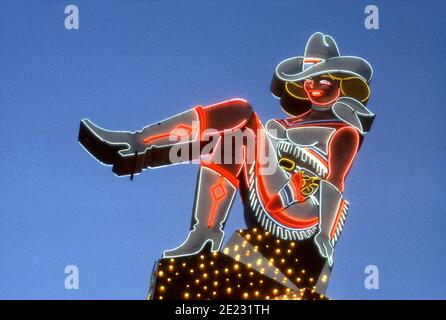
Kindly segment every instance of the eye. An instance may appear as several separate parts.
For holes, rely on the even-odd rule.
[[[331,86],[331,82],[327,80],[323,79],[324,80],[320,80],[319,83],[323,85]]]

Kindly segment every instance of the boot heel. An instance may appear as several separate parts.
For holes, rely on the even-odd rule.
[[[206,242],[210,241],[211,243],[211,251],[214,252],[219,251],[221,247],[223,240],[223,236],[222,234],[220,239],[216,241],[215,239],[208,239]]]

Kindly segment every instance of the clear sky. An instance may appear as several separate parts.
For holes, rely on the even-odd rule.
[[[317,30],[335,37],[342,54],[365,57],[373,66],[372,97],[368,105],[377,115],[373,129],[367,136],[346,185],[346,196],[352,206],[335,255],[335,262],[328,295],[335,299],[446,298],[446,244],[443,231],[446,225],[445,166],[445,45],[444,26],[446,3],[439,1],[373,1],[380,8],[380,30],[366,30],[363,25],[366,1],[39,1],[0,1],[0,131],[2,138],[0,178],[0,298],[59,298],[63,299],[100,298],[142,299],[146,296],[153,264],[164,250],[178,246],[187,235],[191,214],[197,165],[184,165],[144,172],[132,181],[114,176],[110,167],[101,166],[76,142],[80,118],[88,117],[100,126],[116,130],[134,130],[200,104],[208,104],[235,97],[247,98],[263,121],[285,116],[268,90],[275,64],[286,58],[302,54],[308,37]],[[64,29],[64,7],[72,2],[80,9],[80,30],[70,31]],[[364,268],[372,263],[380,269],[380,290],[364,289]],[[64,268],[72,263],[80,269],[80,290],[66,290]],[[227,225],[227,234],[244,226],[241,201],[237,198]]]

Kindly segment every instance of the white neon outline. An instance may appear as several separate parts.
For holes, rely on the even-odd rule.
[[[94,134],[100,140],[107,144],[112,146],[117,145],[117,146],[122,145],[127,146],[127,148],[118,150],[119,156],[124,158],[133,157],[135,154],[122,155],[121,152],[127,150],[131,148],[131,144],[124,142],[112,142],[106,141],[101,137],[86,124],[85,123],[86,120],[90,121],[95,126],[101,130],[112,133],[117,133],[136,134],[139,132],[141,132],[154,124],[147,125],[140,130],[133,131],[119,131],[109,130],[101,127],[92,122],[88,118],[84,118],[80,121],[87,127],[89,132]],[[136,176],[140,174],[145,170],[149,168],[154,169],[162,168],[168,166],[189,163],[194,160],[157,166],[155,167],[151,167],[143,168],[141,172],[136,173],[132,174],[119,175],[113,172],[117,177],[127,177],[132,175]],[[200,128],[194,128],[192,125],[192,134],[195,130],[196,137],[190,141],[186,141],[178,142],[170,144],[162,145],[162,147],[169,147],[174,145],[178,145],[192,143],[197,141],[197,139],[200,135]],[[189,112],[193,110],[195,112],[197,120],[191,121],[200,124],[198,112],[193,108],[160,121],[158,122],[163,122],[174,118],[178,116]],[[113,168],[114,164],[107,164],[101,161],[94,156],[89,150],[84,147],[80,141],[78,142],[84,150],[98,162],[102,165]],[[137,152],[143,154],[151,149],[157,145],[151,145],[146,147],[143,152]]]
[[[329,150],[325,151],[317,146],[317,145],[321,143],[321,141],[317,141],[311,144],[307,145],[299,144],[291,140],[290,136],[289,136],[293,131],[304,130],[308,128],[320,128],[329,131],[331,131],[328,138],[326,142],[326,146],[328,147],[328,144],[333,134],[338,130],[335,128],[323,126],[294,126],[296,127],[287,128],[286,131],[286,135],[287,137],[289,142],[294,144],[302,148],[306,148],[315,149],[315,151],[319,154],[326,160],[327,155]]]
[[[225,235],[222,224],[227,218],[232,207],[235,196],[237,194],[237,190],[227,178],[221,175],[213,170],[209,168],[204,166],[200,166],[199,179],[198,178],[199,184],[197,190],[197,194],[196,203],[200,203],[199,202],[202,180],[202,170],[208,170],[219,176],[221,178],[225,179],[229,185],[229,186],[233,188],[233,193],[231,198],[227,209],[222,218],[218,228],[223,234],[216,250],[213,249],[216,245],[212,238],[205,239],[199,249],[193,252],[187,254],[177,255],[172,255],[166,256],[166,251],[175,251],[183,245],[188,242],[192,232],[196,230],[195,225],[202,223],[198,218],[197,215],[199,209],[198,204],[194,211],[194,217],[195,221],[197,221],[192,230],[190,230],[187,237],[185,241],[175,248],[163,251],[163,258],[171,258],[184,257],[196,254],[200,252],[209,241],[212,243],[211,248],[211,252],[215,252],[219,251],[222,245]]]
[[[240,98],[233,98],[223,101],[219,102],[209,105],[204,106],[201,108],[206,109],[211,108],[218,107],[222,104],[225,104],[231,102],[240,102],[245,103],[249,105],[249,103],[246,99]]]
[[[148,169],[157,169],[170,166],[188,164],[186,163],[190,163],[194,160],[176,163],[174,163],[152,167],[143,168],[141,172],[137,172],[133,173],[133,177],[134,176],[137,176],[141,174],[142,174],[142,172]],[[112,167],[115,165],[113,164],[108,164],[104,163],[96,158],[94,155],[79,142],[78,142],[85,151],[95,160],[102,165],[108,167]],[[132,174],[119,175],[116,173],[112,171],[112,172],[116,177],[121,178],[127,178],[132,175]]]
[[[272,135],[268,128],[269,124],[274,122],[275,123],[279,125],[286,131],[287,129],[283,124],[275,119],[271,119],[267,121],[264,127],[265,130],[268,136],[275,140],[286,140],[286,138],[279,138]]]
[[[289,146],[297,149],[299,153],[297,153],[290,151],[289,153],[299,160],[311,166],[315,171],[312,171],[312,173],[323,178],[328,174],[329,168],[323,163],[315,156],[311,153],[305,149],[314,150],[309,148],[304,148],[292,142],[288,141],[282,141],[277,144],[277,151],[280,157],[282,156],[282,152],[288,152],[283,150],[281,146],[284,144],[288,144]],[[321,155],[322,159],[326,159],[326,157]],[[312,162],[316,164],[314,166]]]
[[[270,220],[282,228],[290,230],[292,235],[293,230],[294,231],[305,231],[313,229],[315,226],[310,227],[306,228],[293,228],[285,225],[276,220],[272,217],[270,215],[264,206],[264,205],[261,200],[257,186],[258,185],[258,181],[257,172],[254,170],[252,174],[254,175],[254,178],[249,188],[249,193],[254,192],[258,202],[259,206],[260,207],[263,214],[263,219],[266,215],[267,216],[269,220]],[[264,219],[260,222],[257,217],[257,220],[263,228],[265,223]],[[252,207],[251,206],[251,211],[255,213],[259,209]],[[278,235],[278,237],[279,237],[283,239],[284,238]],[[269,141],[269,139],[266,135],[266,139],[268,139]],[[269,231],[273,233],[272,231],[268,230]],[[277,233],[274,233],[275,234],[277,235]],[[260,216],[260,211],[259,214]]]
[[[320,225],[320,219],[316,226],[305,228],[294,228],[284,225],[271,217],[260,200],[257,187],[257,176],[252,180],[249,186],[249,202],[251,211],[257,219],[261,226],[274,234],[280,238],[285,238],[287,232],[291,232],[291,238],[297,239],[294,231],[312,231]],[[335,187],[340,195],[339,205],[337,209],[342,211],[338,224],[341,226],[345,223],[345,219],[348,208],[348,202],[343,197],[342,193]],[[323,210],[323,201],[318,201],[315,196],[322,197],[322,192],[319,187],[317,192],[308,197],[309,199],[314,206],[318,208],[319,220],[321,215],[321,210]],[[289,140],[288,130],[294,128],[285,128],[283,124],[273,119],[272,119],[267,122],[274,121],[284,127],[286,131],[288,139],[279,139],[269,134],[266,136],[271,144],[270,138],[280,141],[284,140],[290,144],[299,147],[299,145]],[[336,233],[333,239],[329,239],[332,249],[332,255],[328,259],[331,266],[333,262],[334,248],[334,244],[337,240],[342,229],[336,226]],[[330,139],[337,130],[330,127],[324,126],[320,128],[328,129],[330,132],[327,142],[327,147]],[[282,188],[279,191],[279,196],[282,203],[286,201],[281,194]],[[304,170],[319,177],[320,174],[307,169]],[[277,232],[271,223],[276,224],[279,228]],[[311,153],[306,153],[307,157],[315,158]],[[313,151],[318,151],[315,146],[316,145],[312,143]],[[339,206],[342,202],[344,200],[344,207],[340,209]],[[326,168],[327,167],[316,158],[316,161]],[[314,233],[311,235],[305,235],[304,238],[311,237]],[[319,250],[321,256],[325,257],[321,251]],[[303,151],[306,151],[305,148],[299,148]],[[326,156],[322,157],[326,160]],[[334,221],[332,221],[332,222],[332,229]],[[329,182],[323,179],[323,181]],[[267,216],[268,220],[265,219]],[[316,144],[320,142],[319,140]]]
[[[148,125],[144,127],[140,130],[133,131],[117,131],[105,129],[101,127],[94,124],[95,126],[104,131],[112,133],[128,133],[133,135],[140,133],[150,127],[154,125],[152,124]],[[99,138],[108,144],[115,145],[126,145],[129,147],[126,149],[122,149],[117,152],[123,157],[132,157],[133,154],[126,155],[122,155],[120,151],[125,151],[131,148],[130,144],[124,142],[118,143],[114,143],[106,141],[94,132],[94,131],[89,130]],[[199,118],[198,112],[193,108],[192,108],[168,118],[162,120],[157,122],[158,123],[164,122],[174,118],[181,115],[185,114],[191,111],[194,111],[196,115],[197,120],[192,120],[192,122],[200,123]],[[167,147],[178,144],[194,142],[196,141],[199,135],[199,128],[191,126],[193,132],[195,131],[196,137],[190,141],[161,145],[163,147]],[[150,145],[140,153],[144,153],[149,150],[156,145]],[[87,118],[85,118],[80,121],[88,120],[91,121]],[[194,129],[198,129],[198,135]]]
[[[319,197],[320,201],[319,210],[319,231],[318,235],[320,235],[325,238],[322,234],[321,225],[324,207],[323,203],[324,193],[325,188],[324,187],[325,183],[331,186],[339,196],[338,203],[334,214],[331,218],[331,220],[329,224],[330,226],[329,230],[332,230],[334,224],[336,219],[336,214],[340,209],[340,205],[342,205],[343,193],[333,184],[326,180],[322,180],[319,189]],[[327,255],[322,251],[318,243],[316,242],[320,255],[328,260],[329,265],[332,266],[334,257],[334,246],[331,242],[330,235],[326,236],[326,237],[330,246],[331,254]],[[329,252],[324,242],[323,245],[327,253]]]
[[[284,82],[293,81],[299,81],[304,79],[310,76],[294,79],[292,80],[281,77],[281,73],[289,77],[296,76],[305,71],[309,70],[320,63],[325,63],[330,60],[334,58],[350,58],[357,59],[365,63],[370,69],[370,75],[369,79],[365,79],[362,75],[357,74],[356,72],[350,71],[343,69],[334,69],[316,72],[316,73],[310,75],[312,76],[316,76],[328,73],[344,73],[353,75],[358,77],[362,79],[368,84],[373,78],[374,72],[373,68],[369,62],[361,57],[349,55],[350,56],[345,56],[341,55],[338,44],[332,36],[323,34],[322,32],[314,32],[310,37],[305,46],[304,56],[295,56],[285,59],[278,63],[275,69],[275,74],[280,80]],[[302,69],[303,67],[303,63],[308,47],[310,41],[316,34],[322,35],[324,44],[328,47],[329,45],[326,40],[328,38],[332,39],[339,56],[321,60],[325,60],[297,73],[292,74],[288,74],[278,71],[279,66],[288,61],[294,59],[302,59]]]
[[[358,114],[365,117],[373,117],[376,115],[367,108],[359,101],[353,98],[349,97],[341,97],[333,104],[331,108],[332,112],[338,119],[352,127],[356,129],[363,135],[367,133],[363,128],[362,123],[358,116],[357,117]],[[333,107],[336,103],[344,105],[346,107],[352,111],[352,112],[357,118],[359,122],[359,127],[349,121],[348,121],[340,116]],[[359,104],[361,107],[365,109],[365,112],[360,111],[354,109],[353,104],[349,104],[343,101],[347,100],[351,101],[355,104]],[[364,113],[367,112],[369,113]]]
[[[268,219],[284,229],[289,230],[292,232],[295,231],[305,231],[312,230],[318,226],[319,222],[314,226],[306,227],[308,228],[294,228],[283,224],[272,217],[271,216],[264,206],[262,202],[258,193],[257,182],[257,176],[256,179],[255,177],[256,183],[254,188],[256,193],[256,196],[263,212],[268,218]],[[261,224],[263,228],[264,223],[265,222],[261,223]],[[284,239],[283,237],[279,236],[280,238]],[[311,237],[310,235],[307,239]]]
[[[196,217],[199,209],[198,205],[194,211],[194,218],[196,222],[193,228],[189,233],[185,241],[177,247],[163,252],[163,257],[170,258],[180,257],[193,255],[201,251],[210,240],[211,244],[211,251],[217,251],[221,248],[225,235],[222,224],[227,218],[232,207],[235,196],[237,192],[237,188],[225,177],[208,167],[200,167],[199,184],[197,188],[197,204],[199,201],[202,181],[201,180],[203,169],[209,170],[225,180],[230,185],[233,190],[228,206],[219,224],[218,228],[223,234],[218,246],[213,239],[209,238],[204,241],[200,249],[195,252],[187,254],[167,256],[164,254],[168,251],[174,251],[179,248],[187,242],[192,232],[198,230],[194,227],[202,222]],[[277,225],[269,226],[273,223],[277,224],[278,230],[276,234],[281,238],[287,238],[287,233],[294,236],[293,231],[313,231],[318,225],[306,228],[292,228],[284,225],[271,217],[261,201],[258,193],[257,182],[258,177],[255,171],[255,161],[249,170],[251,175],[255,177],[247,179],[249,186],[249,193],[251,193],[251,186],[253,186],[255,196],[250,200],[254,207],[250,207],[256,216],[260,214],[259,210],[263,211],[262,227],[264,227],[266,215],[270,220],[266,222],[266,227],[275,229]],[[311,75],[312,76],[339,72],[356,76],[368,83],[372,79],[374,72],[372,66],[366,60],[356,56],[339,56],[339,58],[355,58],[369,66],[370,70],[370,76],[368,80],[362,76],[355,72],[343,69],[326,70],[317,72]],[[130,149],[131,145],[125,142],[112,142],[106,141],[87,126],[86,126],[94,135],[107,144],[112,146],[114,145],[127,146],[127,148],[118,150],[119,155],[124,158],[135,156],[131,154],[124,155],[120,152]],[[165,147],[182,144],[194,143],[200,135],[200,128],[198,128],[198,135],[196,128],[192,125],[192,136],[190,140],[186,141],[163,145]],[[283,124],[271,118],[267,123],[274,121],[282,126],[286,131],[288,139],[273,137],[264,127],[263,130],[267,131],[266,139],[273,138],[276,140],[284,140],[297,146],[304,146],[295,143],[290,140],[288,134],[288,129],[283,126]],[[153,125],[149,125],[140,130],[132,132],[128,131],[114,131],[108,130],[94,124],[98,128],[104,131],[114,133],[125,133],[136,134]],[[294,57],[283,60],[276,67],[276,74],[281,81],[289,81],[279,76],[278,66],[291,59],[302,58],[302,67],[304,62],[304,57]],[[312,195],[310,199],[314,205],[318,207],[320,216],[323,206],[323,201],[319,201]],[[190,109],[186,111],[160,121],[161,122],[169,120],[177,116],[194,110],[198,124],[200,119],[198,112],[194,109]],[[374,116],[373,113],[368,114],[355,110],[347,104],[337,100],[335,103],[342,103],[352,110],[353,113],[365,116]],[[361,128],[359,129],[349,122],[341,118],[337,113],[333,111],[334,115],[343,122],[359,130],[364,134],[361,121]],[[331,38],[337,50],[339,51],[336,41],[330,36],[321,34],[324,36],[323,40],[325,45],[328,46],[326,39]],[[234,128],[245,126],[247,120],[243,120],[240,124],[231,129],[222,129],[223,133],[234,130]],[[99,160],[81,144],[82,147],[97,161],[103,165],[112,166],[115,164],[106,164]],[[173,165],[188,163],[192,161],[187,161],[179,163],[175,163],[154,167],[152,168],[160,168]],[[321,164],[322,167],[326,167],[321,161],[310,153],[305,156],[311,157]],[[140,152],[145,153],[157,145],[150,145]],[[230,99],[224,102],[239,101],[248,103],[245,99]],[[304,145],[312,148],[322,150],[315,145],[319,143],[319,141],[311,145]],[[323,59],[319,62],[307,68],[305,71],[310,69],[315,65],[326,62],[327,60]],[[221,102],[216,104],[207,106],[204,108],[210,108],[218,106]],[[341,201],[343,200],[342,194],[336,186],[332,186],[340,193]],[[288,76],[298,75],[304,71],[290,75],[283,73]],[[132,174],[124,175],[114,174],[118,176],[127,176]],[[333,255],[331,258],[330,266],[333,262]],[[86,118],[81,120],[85,125]],[[308,41],[304,51],[307,51]],[[364,109],[369,111],[366,107],[361,104]],[[335,129],[330,137],[337,131]],[[334,254],[334,246],[332,246],[332,251]],[[303,147],[300,151],[306,151]],[[320,191],[320,197],[322,197],[322,191]],[[138,176],[141,172],[134,174]],[[247,154],[245,150],[244,157]],[[247,170],[245,163],[245,172]],[[148,168],[142,168],[143,171]],[[279,196],[282,198],[279,190]],[[320,219],[317,224],[320,225]],[[349,97],[341,97],[346,99]],[[351,97],[350,99],[357,101]],[[336,236],[338,238],[338,230]],[[213,249],[217,246],[217,250]],[[217,143],[220,143],[220,138]],[[275,154],[276,158],[277,161],[277,154]],[[312,172],[317,175],[320,174]],[[344,200],[347,205],[349,204]],[[259,204],[256,209],[254,208]],[[238,174],[241,172],[241,168]],[[323,257],[324,255],[320,252]],[[301,78],[305,79],[306,77]]]
[[[277,72],[276,74],[279,79],[284,82],[294,82],[303,80],[313,76],[317,76],[326,74],[331,73],[341,73],[355,76],[363,80],[368,84],[371,80],[373,76],[373,70],[370,64],[364,59],[357,56],[340,56],[338,59],[341,57],[350,58],[360,59],[361,60],[369,65],[371,69],[371,73],[370,78],[369,80],[365,79],[363,76],[355,72],[349,70],[343,69],[334,69],[322,70],[311,74],[301,78],[297,78],[292,80],[283,78]],[[305,71],[309,70],[315,66],[313,66],[305,70]],[[297,75],[303,72],[298,72],[300,73],[294,74]],[[324,63],[329,60],[331,59],[327,59]],[[295,58],[301,58],[299,57],[292,57]],[[288,58],[291,59],[293,58]],[[277,66],[276,69],[277,71]],[[290,77],[292,76],[291,74]]]

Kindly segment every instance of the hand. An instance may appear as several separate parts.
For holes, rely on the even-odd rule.
[[[314,240],[319,250],[321,255],[327,259],[330,266],[332,266],[333,262],[334,249],[330,242],[330,241],[329,237],[325,236],[320,233],[319,233],[315,236]]]

